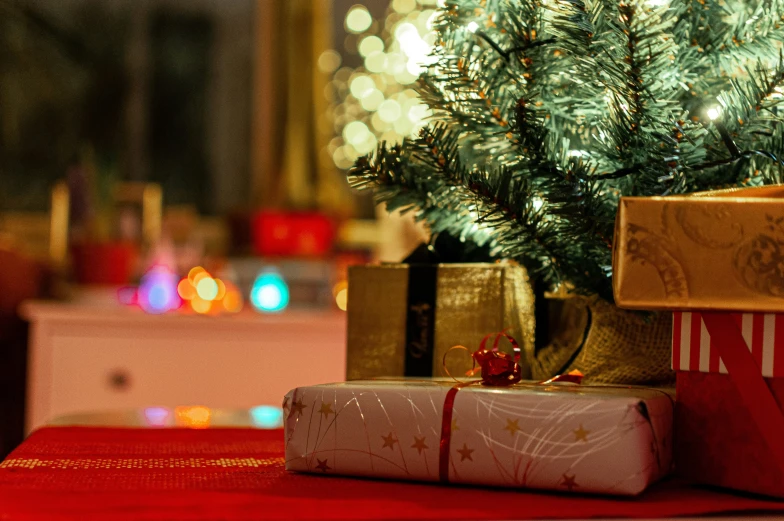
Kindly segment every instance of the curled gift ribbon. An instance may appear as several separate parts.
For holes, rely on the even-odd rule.
[[[449,479],[449,459],[451,440],[453,411],[455,398],[458,391],[465,387],[478,384],[495,387],[508,387],[519,383],[522,378],[522,371],[519,364],[520,358],[520,347],[516,340],[505,331],[496,333],[491,350],[486,349],[487,342],[494,334],[486,335],[480,343],[479,348],[471,354],[474,365],[466,376],[472,376],[481,370],[481,379],[462,382],[453,377],[449,372],[446,366],[446,357],[454,349],[471,351],[463,345],[454,346],[444,355],[443,368],[446,374],[456,380],[458,384],[449,389],[445,398],[442,417],[441,435],[439,445],[439,477],[441,482],[447,483]],[[546,385],[556,383],[571,383],[580,384],[584,375],[578,371],[570,372],[533,385]],[[512,346],[514,355],[499,351],[498,347],[502,338],[506,338]]]

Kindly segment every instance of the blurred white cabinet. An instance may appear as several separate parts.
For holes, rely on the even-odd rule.
[[[292,387],[345,380],[345,313],[337,311],[293,311],[275,315],[259,315],[247,310],[235,316],[208,317],[172,314],[154,316],[129,308],[111,308],[55,303],[28,302],[23,306],[22,313],[31,323],[28,372],[26,425],[28,432],[61,415],[82,412],[155,406],[202,405],[210,407],[248,407],[265,404],[277,405]]]

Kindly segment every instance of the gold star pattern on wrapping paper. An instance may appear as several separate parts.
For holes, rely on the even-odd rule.
[[[332,405],[333,404],[329,403],[322,402],[319,412],[319,413],[324,415],[326,420],[327,417],[328,419],[329,414],[334,414],[334,412],[332,409]]]
[[[467,459],[473,462],[471,454],[475,450],[473,449],[468,448],[466,443],[465,442],[462,449],[458,449],[457,451],[461,456],[461,462]]]
[[[330,468],[327,463],[328,459],[322,460],[321,460],[317,458],[318,464],[316,467],[317,469],[321,470],[326,473],[328,471],[326,470],[331,470],[331,466]]]
[[[424,436],[420,438],[415,436],[414,439],[414,444],[412,444],[411,448],[415,448],[417,449],[419,454],[421,455],[422,451],[429,448],[426,444],[425,442],[425,438]]]
[[[455,432],[455,431],[459,430],[459,428],[457,424],[457,420],[456,419],[452,419],[451,428],[451,432]]]
[[[392,450],[394,449],[394,444],[398,442],[398,440],[397,440],[392,432],[390,432],[388,436],[381,436],[384,441],[382,448],[382,449],[388,447]]]
[[[510,434],[514,436],[517,431],[521,431],[522,429],[518,426],[519,419],[511,420],[512,419],[507,419],[507,424],[505,428],[504,426],[504,430],[508,430]]]
[[[563,474],[563,480],[560,485],[567,488],[571,492],[575,488],[580,487],[575,481],[576,475],[568,476],[567,474]]]
[[[290,415],[288,416],[293,416],[297,414],[301,415],[307,406],[302,403],[302,399],[295,401],[291,404]]]
[[[579,441],[588,442],[587,437],[590,432],[592,432],[584,429],[582,424],[580,424],[578,429],[577,429],[573,431],[575,438],[575,442]]]

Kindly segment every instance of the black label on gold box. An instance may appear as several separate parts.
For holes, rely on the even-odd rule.
[[[411,264],[408,270],[408,281],[405,368],[405,376],[430,377],[433,373],[434,336],[437,280],[437,265]]]

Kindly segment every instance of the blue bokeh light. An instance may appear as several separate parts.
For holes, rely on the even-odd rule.
[[[289,291],[288,286],[283,278],[278,273],[263,273],[256,278],[250,292],[250,299],[251,303],[258,311],[265,312],[278,312],[283,310],[289,305]]]
[[[168,408],[161,407],[149,407],[144,410],[144,416],[147,424],[151,426],[162,427],[166,425],[171,414]]]
[[[270,429],[280,428],[283,424],[283,410],[279,407],[262,405],[260,406],[252,407],[249,412],[253,423],[256,427]]]
[[[146,273],[141,280],[138,291],[138,302],[144,311],[154,314],[164,313],[170,310],[175,309],[180,305],[180,299],[177,292],[177,277],[172,271],[165,267],[161,266],[156,266]]]

